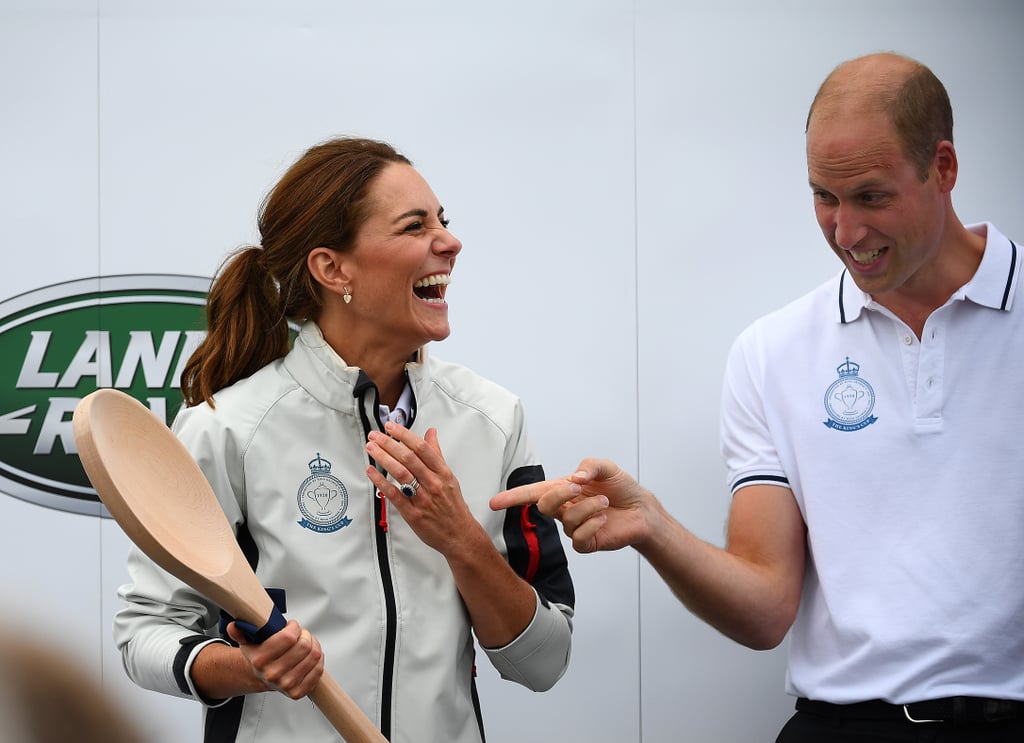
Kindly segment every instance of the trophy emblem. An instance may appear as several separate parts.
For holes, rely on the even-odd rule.
[[[846,357],[845,361],[837,367],[838,378],[827,389],[824,396],[824,403],[829,419],[823,423],[830,428],[842,431],[856,431],[874,423],[878,418],[872,415],[875,402],[875,394],[871,385],[860,376],[860,365]]]
[[[300,526],[319,533],[329,533],[334,532],[351,523],[351,519],[346,517],[349,498],[347,491],[343,483],[331,474],[331,462],[325,459],[317,452],[316,457],[308,462],[310,474],[299,487],[297,493],[297,504],[303,518],[297,522]]]

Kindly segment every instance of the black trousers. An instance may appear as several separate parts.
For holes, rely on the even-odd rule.
[[[799,711],[787,722],[775,743],[1024,743],[1024,719],[987,723],[915,723],[900,719],[888,720],[832,719]]]

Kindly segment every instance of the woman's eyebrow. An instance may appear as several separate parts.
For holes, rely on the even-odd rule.
[[[393,220],[394,224],[410,217],[416,217],[423,218],[429,215],[425,209],[412,209],[400,215]]]

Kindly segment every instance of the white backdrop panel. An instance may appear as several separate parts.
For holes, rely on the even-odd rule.
[[[681,521],[705,539],[722,546],[729,499],[718,447],[718,401],[726,355],[733,339],[749,322],[810,290],[840,269],[814,220],[804,152],[804,127],[808,108],[820,82],[839,62],[868,52],[894,50],[922,59],[947,85],[953,104],[962,175],[953,199],[965,221],[992,220],[1011,235],[1024,235],[1018,176],[1024,160],[1016,133],[1024,116],[1018,80],[1024,61],[1018,34],[1024,29],[1024,6],[1011,1],[965,4],[954,0],[874,1],[848,5],[814,5],[793,0],[768,4],[730,0],[714,3],[681,3],[664,0],[639,0],[637,7],[638,332],[640,475]],[[641,569],[641,661],[643,741],[769,741],[792,712],[793,700],[784,694],[785,646],[764,654],[742,649],[689,615],[647,565]]]
[[[633,54],[629,3],[520,4],[514,12],[495,12],[464,1],[425,13],[419,4],[410,2],[375,5],[309,3],[239,7],[203,4],[143,8],[131,3],[104,3],[100,26],[101,260],[104,273],[166,272],[212,274],[229,250],[255,238],[256,205],[278,176],[305,147],[337,133],[386,138],[408,154],[434,187],[464,245],[449,294],[454,335],[432,352],[473,367],[524,396],[534,439],[551,473],[568,473],[585,451],[598,451],[635,465],[635,278],[633,256]],[[638,715],[637,560],[629,553],[605,561],[571,560],[579,598],[573,665],[554,691],[540,696],[501,681],[486,662],[478,666],[489,741],[510,741],[529,731],[575,730],[577,734],[627,740],[636,735]],[[563,712],[584,698],[621,709],[616,718],[569,722]],[[115,548],[104,556],[106,595],[124,580],[123,553]],[[195,729],[193,714],[172,730],[159,723],[169,742]],[[111,665],[118,692],[138,698]]]
[[[95,274],[97,251],[95,12],[55,2],[45,7],[19,2],[0,5],[0,213],[0,302],[52,283]],[[99,678],[102,659],[101,633],[110,634],[102,625],[99,568],[101,534],[99,521],[48,509],[0,494],[0,584],[4,593],[4,615],[0,629],[26,632],[71,649]],[[20,359],[3,359],[4,364],[20,363]]]

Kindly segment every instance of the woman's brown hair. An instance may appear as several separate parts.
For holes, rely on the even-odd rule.
[[[265,198],[259,211],[260,246],[245,246],[229,256],[220,269],[207,298],[208,333],[184,367],[180,385],[188,407],[204,401],[212,405],[213,393],[247,376],[289,351],[289,323],[318,318],[322,304],[320,289],[307,269],[306,260],[310,250],[322,246],[342,251],[349,249],[366,218],[370,185],[385,167],[393,163],[411,164],[409,160],[385,142],[356,138],[339,138],[312,147],[293,164]]]

